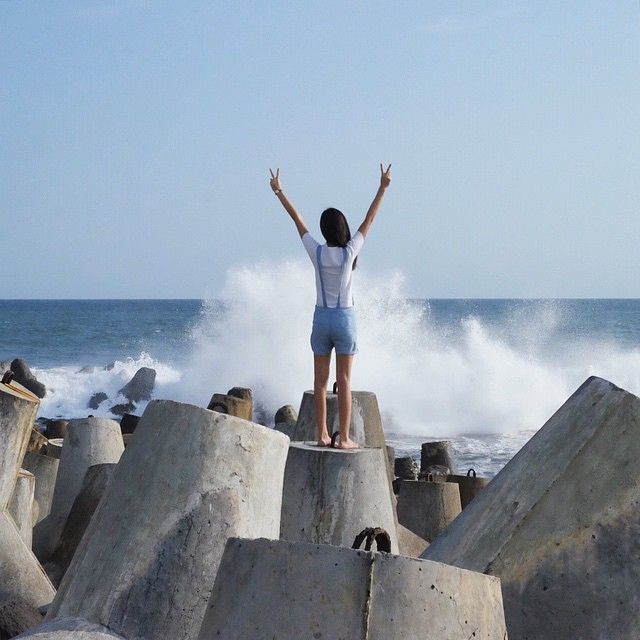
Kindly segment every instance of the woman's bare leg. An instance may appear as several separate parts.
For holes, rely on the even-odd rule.
[[[326,416],[326,399],[327,387],[330,370],[330,362],[331,354],[324,356],[314,355],[314,399],[317,433],[317,442],[318,446],[327,446],[331,443],[331,439],[327,429]]]
[[[352,404],[351,383],[351,371],[353,359],[353,355],[336,355],[336,369],[338,389],[339,420],[340,444],[340,448],[358,448],[358,444],[349,439],[349,434]]]

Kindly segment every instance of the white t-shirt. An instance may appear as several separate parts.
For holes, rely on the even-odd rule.
[[[364,243],[364,236],[358,231],[346,245],[347,257],[344,273],[342,269],[343,253],[343,247],[328,247],[325,242],[321,247],[321,262],[327,307],[337,307],[338,294],[340,293],[340,307],[353,307],[352,284],[353,263]],[[324,306],[317,257],[317,248],[319,244],[308,232],[302,236],[302,242],[315,268],[317,298],[316,305],[320,307]]]

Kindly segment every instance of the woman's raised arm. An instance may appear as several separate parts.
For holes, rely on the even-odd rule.
[[[385,171],[382,164],[380,165],[381,174],[380,185],[363,221],[358,230],[364,236],[366,236],[378,212],[385,191],[391,183],[391,163]]]
[[[308,232],[308,230],[303,219],[294,206],[289,200],[282,189],[279,178],[279,168],[277,168],[275,175],[270,168],[271,179],[270,180],[270,186],[287,212],[294,222],[299,234],[301,237]]]

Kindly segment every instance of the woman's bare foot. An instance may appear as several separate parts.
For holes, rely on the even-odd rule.
[[[359,448],[359,444],[355,442],[348,438],[344,439],[340,437],[337,447],[343,449],[355,449]]]
[[[329,447],[331,443],[331,439],[328,435],[325,437],[321,437],[317,442],[317,446],[320,447]]]

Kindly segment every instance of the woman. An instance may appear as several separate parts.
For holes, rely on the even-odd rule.
[[[365,238],[376,216],[385,191],[391,181],[391,164],[385,171],[381,163],[380,185],[363,221],[353,238],[344,214],[335,208],[328,208],[321,214],[320,227],[327,244],[321,245],[312,238],[302,218],[283,191],[279,178],[279,168],[274,175],[271,169],[270,186],[294,222],[316,271],[316,301],[311,338],[311,345],[314,355],[314,398],[318,446],[329,446],[332,441],[327,429],[326,418],[326,392],[330,369],[331,352],[335,347],[339,413],[339,441],[337,446],[344,449],[353,449],[359,446],[349,438],[352,400],[351,391],[351,372],[353,357],[357,352],[356,325],[351,289],[352,283],[352,273]]]

